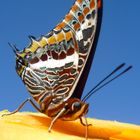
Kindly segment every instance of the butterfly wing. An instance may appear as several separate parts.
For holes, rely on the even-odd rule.
[[[69,12],[65,17],[63,21],[56,26],[51,32],[37,40],[31,37],[31,44],[26,48],[22,51],[17,53],[17,60],[19,65],[24,64],[21,69],[20,65],[17,68],[18,75],[19,74],[27,87],[28,90],[31,94],[34,99],[39,103],[49,97],[54,97],[52,102],[52,106],[58,104],[67,100],[72,97],[81,98],[81,97],[86,81],[90,67],[95,51],[98,38],[100,22],[100,18],[101,0],[76,0],[76,1]],[[24,61],[24,63],[20,61]]]
[[[86,84],[86,81],[89,73],[93,58],[94,58],[95,50],[96,52],[96,47],[97,45],[100,32],[101,25],[102,21],[102,16],[103,6],[103,2],[102,0],[98,0],[97,3],[95,10],[96,8],[96,13],[94,13],[94,9],[92,14],[94,18],[94,14],[96,14],[95,24],[93,24],[93,28],[94,28],[93,32],[93,36],[91,36],[92,43],[90,53],[89,51],[89,55],[85,64],[85,67],[84,67],[80,77],[79,82],[78,82],[73,94],[72,97],[81,98],[85,84]],[[85,35],[86,37],[86,32]],[[93,21],[94,23],[94,20]],[[84,35],[84,32],[83,33]]]

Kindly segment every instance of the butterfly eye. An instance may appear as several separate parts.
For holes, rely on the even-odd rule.
[[[74,102],[72,105],[72,110],[76,111],[81,109],[81,103],[79,102]]]

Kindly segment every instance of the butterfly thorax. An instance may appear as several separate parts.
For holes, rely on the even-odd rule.
[[[48,99],[41,104],[40,103],[40,107],[42,111],[42,113],[43,113],[50,117],[54,117],[57,116],[58,113],[61,112],[62,109],[66,110],[58,117],[61,119],[69,121],[74,120],[75,120],[82,117],[82,116],[86,115],[88,111],[88,107],[89,105],[76,98],[71,98],[64,102],[60,104],[58,104],[55,106],[50,108],[48,104],[49,102],[51,105],[52,100],[51,102],[51,98]]]

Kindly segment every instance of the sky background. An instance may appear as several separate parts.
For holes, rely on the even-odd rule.
[[[129,65],[133,65],[133,69],[92,96],[88,101],[90,105],[89,114],[86,116],[101,119],[110,120],[114,120],[131,123],[138,124],[140,125],[140,10],[139,6],[140,4],[140,0],[104,0],[104,4],[103,19],[100,37],[97,48],[96,53],[86,86],[84,91],[84,95],[91,89],[105,76],[110,72],[117,66],[123,62],[125,62]],[[15,58],[13,53],[11,49],[8,45],[8,41],[9,42],[16,44],[20,50],[27,46],[30,42],[27,35],[32,35],[38,38],[40,35],[44,35],[50,31],[55,25],[61,21],[70,8],[74,2],[74,0],[57,0],[53,1],[49,0],[26,0],[22,1],[16,0],[1,0],[0,5],[0,74],[0,110],[8,109],[8,110],[12,111],[18,107],[29,95],[23,83],[16,73],[15,68]],[[22,110],[23,111],[36,111],[28,102]]]

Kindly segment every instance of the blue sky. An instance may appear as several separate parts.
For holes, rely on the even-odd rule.
[[[110,72],[117,66],[123,62],[125,62],[129,65],[133,65],[133,69],[126,74],[98,92],[87,101],[90,103],[90,107],[88,115],[90,117],[109,120],[114,120],[131,123],[138,124],[140,125],[140,64],[140,40],[139,36],[140,30],[139,24],[140,26],[140,7],[139,9],[140,1],[136,0],[133,3],[132,0],[123,1],[121,0],[104,0],[104,11],[103,20],[100,37],[97,48],[96,53],[86,86],[84,91],[84,95],[99,81]],[[29,43],[28,35],[32,35],[38,37],[49,32],[57,23],[61,21],[65,14],[67,13],[74,2],[74,0],[68,0],[70,1],[62,0],[56,1],[40,0],[26,0],[22,1],[16,0],[5,0],[0,3],[0,72],[1,76],[0,83],[0,110],[7,109],[11,111],[17,108],[22,101],[29,97],[29,95],[24,85],[21,80],[16,73],[15,68],[15,58],[13,53],[11,49],[8,45],[8,42],[15,43],[20,50],[27,46]],[[28,103],[21,111],[35,111],[33,107]]]

